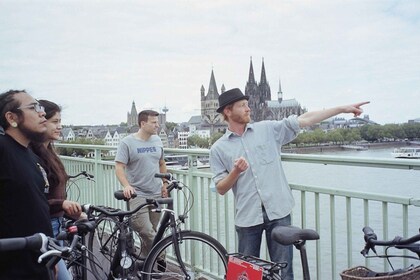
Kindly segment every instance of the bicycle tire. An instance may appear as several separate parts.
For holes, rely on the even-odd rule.
[[[137,279],[137,269],[136,264],[140,257],[140,252],[136,253],[134,245],[134,237],[128,237],[127,242],[130,242],[132,247],[133,252],[127,257],[127,263],[131,263],[128,269],[124,269],[123,266],[124,262],[121,262],[121,254],[118,250],[118,237],[120,230],[120,223],[116,217],[110,217],[102,215],[97,219],[95,231],[89,235],[88,245],[89,253],[89,260],[91,269],[96,275],[100,275],[104,279],[111,279],[118,278],[122,274],[126,275],[128,279]],[[137,233],[136,233],[130,228],[128,228],[131,233],[139,238]]]
[[[78,257],[75,257],[75,258],[69,261],[66,265],[67,269],[69,272],[73,280],[83,280],[83,274],[82,269],[83,269],[81,265],[80,260]]]
[[[194,279],[225,279],[228,261],[226,249],[214,238],[204,233],[186,230],[182,231],[177,234],[178,240],[178,245],[180,248],[182,260],[186,266],[187,270],[190,275],[194,275]],[[152,249],[147,258],[142,272],[142,279],[148,280],[155,279],[184,279],[184,275],[176,258],[172,251],[173,243],[172,236],[167,236],[156,244]],[[194,264],[194,258],[197,263]],[[195,258],[190,256],[195,255]]]
[[[118,223],[117,219],[113,217],[107,217],[101,214],[96,222],[95,231],[91,233],[90,232],[88,240],[89,260],[91,269],[96,275],[100,275],[105,278],[109,273],[110,269],[110,265],[116,249],[118,241],[118,237],[117,235],[118,231],[117,227]]]

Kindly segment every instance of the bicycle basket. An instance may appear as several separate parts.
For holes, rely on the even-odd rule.
[[[398,274],[394,275],[384,275],[384,273],[377,273],[363,266],[360,266],[348,269],[339,274],[343,280],[420,280],[420,267]],[[376,275],[377,276],[371,276]]]

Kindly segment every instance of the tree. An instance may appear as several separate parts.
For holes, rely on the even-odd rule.
[[[362,138],[368,141],[378,141],[378,140],[383,138],[384,132],[380,125],[365,125],[363,126],[362,126],[360,131],[361,133]]]
[[[329,142],[333,142],[335,144],[340,144],[344,142],[344,138],[342,134],[339,130],[332,130],[334,131],[330,131],[326,136],[326,140]]]
[[[410,123],[408,124],[404,124],[403,126],[403,130],[407,138],[411,140],[416,138],[420,138],[420,123]]]
[[[189,137],[188,137],[187,141],[188,147],[192,147],[207,148],[209,147],[209,138],[205,138],[198,135],[193,135]]]
[[[210,138],[210,145],[214,144],[219,138],[223,136],[223,133],[219,132],[215,132],[217,133],[213,133]]]
[[[81,156],[85,157],[91,150],[87,149],[66,148],[58,147],[57,150],[58,154],[68,156]],[[93,139],[79,138],[74,141],[63,141],[63,143],[77,144],[92,145],[103,145],[105,144],[104,140],[100,139]]]
[[[174,122],[166,122],[165,124],[167,129],[169,130],[167,131],[173,131],[173,130],[178,124]]]

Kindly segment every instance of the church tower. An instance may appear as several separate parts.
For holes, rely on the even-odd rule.
[[[281,81],[279,78],[279,84],[278,99],[279,103],[281,103],[283,99],[283,95],[281,87]]]
[[[138,125],[138,114],[136,108],[134,100],[132,103],[131,112],[128,112],[127,115],[127,126],[130,127],[137,125]]]
[[[212,124],[216,123],[220,121],[220,115],[216,111],[219,106],[219,102],[218,101],[219,95],[218,91],[213,70],[212,69],[207,95],[205,95],[205,90],[203,86],[201,88],[201,116],[203,124]],[[225,87],[223,85],[222,89]]]
[[[256,116],[258,116],[258,110],[260,101],[259,98],[258,90],[258,86],[255,80],[254,72],[253,68],[252,57],[250,59],[249,77],[245,87],[245,96],[249,96],[248,105],[250,107],[251,111],[251,120],[256,121]]]
[[[210,128],[210,133],[212,134],[216,131],[220,131],[221,127],[224,127],[224,124],[222,115],[216,112],[216,111],[219,106],[219,100],[218,102],[219,95],[213,70],[212,69],[209,86],[207,94],[205,94],[205,89],[203,85],[202,85],[200,90],[201,94],[201,124],[202,128]],[[224,83],[221,88],[221,93],[225,92],[225,88]]]
[[[258,86],[259,94],[261,99],[260,100],[261,103],[265,103],[267,101],[271,100],[271,92],[269,84],[266,77],[265,67],[264,63],[264,59],[263,58],[262,63],[261,78],[259,83]]]
[[[271,90],[268,82],[266,76],[264,61],[262,61],[261,79],[259,85],[255,80],[254,73],[252,61],[252,57],[251,56],[249,75],[248,81],[245,88],[245,95],[250,96],[248,103],[251,110],[251,120],[255,122],[263,120],[264,112],[266,105],[266,101],[271,100]]]

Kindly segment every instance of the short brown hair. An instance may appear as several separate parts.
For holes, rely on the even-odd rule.
[[[159,113],[155,111],[151,110],[142,110],[138,115],[138,124],[140,128],[141,126],[141,122],[143,121],[147,122],[149,116],[159,116]]]

